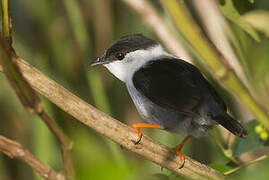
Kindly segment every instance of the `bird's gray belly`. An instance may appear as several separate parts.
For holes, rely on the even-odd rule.
[[[198,115],[194,116],[187,115],[171,109],[167,109],[160,106],[154,103],[149,99],[143,95],[138,91],[136,89],[132,84],[127,84],[128,91],[139,113],[146,122],[151,123],[156,123],[164,127],[168,131],[185,135],[191,135],[197,137],[201,136],[206,135],[208,130],[214,125],[213,121],[207,118],[206,119]]]

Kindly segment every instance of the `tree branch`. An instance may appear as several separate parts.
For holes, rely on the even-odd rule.
[[[0,151],[2,152],[11,158],[17,158],[22,160],[34,169],[36,172],[38,174],[45,179],[50,180],[65,180],[65,179],[64,175],[51,169],[50,167],[44,164],[33,155],[27,150],[22,147],[22,145],[16,142],[6,138],[0,135]]]
[[[141,143],[135,146],[134,142],[137,138],[137,133],[131,128],[117,120],[116,120],[100,111],[95,108],[71,93],[55,82],[46,76],[22,59],[18,58],[17,61],[23,75],[34,89],[47,98],[52,102],[69,114],[81,122],[113,140],[113,141],[151,161],[174,172],[185,176],[192,179],[224,179],[224,176],[220,173],[186,156],[185,165],[182,169],[179,169],[179,165],[180,161],[175,153],[167,147],[144,135]]]

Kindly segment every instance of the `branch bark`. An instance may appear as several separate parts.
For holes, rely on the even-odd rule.
[[[44,164],[33,155],[27,150],[22,147],[22,145],[17,142],[11,140],[6,138],[5,137],[0,135],[0,151],[2,152],[11,158],[17,158],[22,160],[34,169],[38,175],[39,174],[42,177],[47,180],[65,180],[65,179],[64,175],[51,169],[50,167]]]
[[[176,173],[192,179],[224,179],[224,176],[220,173],[186,156],[185,165],[182,169],[179,169],[179,165],[180,161],[174,151],[144,135],[139,145],[134,144],[137,138],[137,133],[132,128],[105,114],[74,95],[39,71],[28,63],[22,59],[18,58],[17,61],[23,75],[33,88],[63,110],[81,122],[113,140],[113,141],[151,161]]]

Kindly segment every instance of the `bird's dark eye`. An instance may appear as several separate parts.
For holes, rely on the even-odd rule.
[[[117,59],[120,60],[124,59],[125,54],[123,53],[117,53],[116,56]]]

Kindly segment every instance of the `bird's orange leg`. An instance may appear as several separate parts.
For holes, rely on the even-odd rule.
[[[139,128],[149,127],[147,128],[152,128],[165,129],[164,127],[158,124],[154,123],[135,123],[130,126],[135,129],[137,132],[138,137],[139,137],[137,141],[134,143],[137,144],[141,141],[143,135],[141,129]]]
[[[180,167],[178,168],[182,168],[184,165],[185,161],[185,157],[184,156],[181,152],[181,150],[185,143],[189,140],[191,136],[186,136],[181,143],[174,148],[174,150],[177,154],[179,157],[181,161],[182,162]]]

